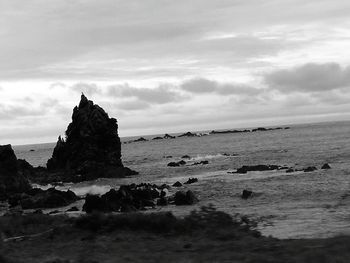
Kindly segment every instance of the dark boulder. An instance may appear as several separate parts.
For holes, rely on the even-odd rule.
[[[157,136],[159,137],[155,137],[151,140],[162,140],[164,138],[162,137]]]
[[[190,178],[183,184],[190,184],[198,182],[198,179],[196,178]]]
[[[126,176],[128,171],[124,167],[121,160],[121,144],[118,132],[118,127],[117,120],[113,118],[109,118],[108,114],[100,107],[89,100],[82,94],[80,104],[74,108],[72,116],[72,121],[68,126],[66,133],[66,139],[59,137],[52,156],[47,163],[47,167],[50,172],[59,171],[64,171],[65,174],[78,174],[74,181],[92,180],[101,177],[122,177]]]
[[[188,155],[185,155],[180,158],[184,159],[190,159],[192,158]]]
[[[106,212],[110,211],[106,206],[105,202],[102,199],[102,198],[97,195],[92,195],[88,194],[85,198],[85,202],[83,206],[82,211],[85,211],[86,213],[99,212]]]
[[[17,193],[21,193],[29,190],[31,187],[28,180],[26,176],[22,171],[18,169],[18,161],[12,148],[11,145],[4,145],[0,147],[0,200],[4,200],[8,198],[12,194]]]
[[[197,197],[196,197],[192,191],[188,190],[187,192],[181,191],[176,192],[175,195],[174,200],[176,205],[191,205],[197,203],[198,201]]]
[[[244,189],[241,196],[242,199],[247,199],[253,195],[253,191],[248,190]]]
[[[180,187],[183,185],[178,181],[174,183],[173,186],[174,187]]]
[[[295,171],[293,168],[290,168],[286,170],[286,173],[291,173]]]
[[[33,189],[24,194],[14,196],[9,200],[10,206],[20,205],[24,209],[50,208],[54,208],[59,207],[66,206],[78,200],[78,198],[71,190],[65,191],[60,191],[54,188],[49,188],[51,189],[45,190],[38,189],[38,190]]]
[[[323,169],[331,169],[330,165],[327,163],[326,163],[320,168]]]
[[[318,169],[314,166],[309,166],[311,167],[308,167],[302,170],[305,172],[312,172]]]

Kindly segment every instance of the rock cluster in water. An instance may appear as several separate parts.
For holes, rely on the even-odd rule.
[[[312,172],[317,170],[317,167],[313,166],[305,167],[307,168],[297,169],[288,166],[272,165],[264,165],[261,164],[257,165],[244,165],[236,170],[235,172],[227,172],[230,173],[246,174],[247,172],[256,171],[266,171],[281,170],[285,170],[287,174],[288,173],[297,172],[303,171],[301,172]],[[331,169],[331,167],[328,163],[324,163],[321,169],[326,170]]]
[[[168,196],[168,190],[169,186],[165,185],[157,186],[159,185],[142,183],[138,185],[134,184],[128,185],[122,185],[118,190],[112,189],[102,196],[94,195],[87,195],[82,209],[87,213],[91,213],[95,211],[104,212],[132,212],[140,210],[144,210],[147,208],[154,208],[157,206],[165,206],[169,204],[182,205],[191,205],[199,201],[191,190],[185,192],[181,191],[177,191],[174,196]]]
[[[121,143],[118,134],[118,127],[117,120],[109,117],[107,113],[100,107],[89,100],[82,93],[79,105],[74,108],[72,116],[72,121],[68,126],[66,133],[66,139],[59,137],[52,156],[47,163],[47,167],[49,172],[64,171],[68,174],[75,174],[79,175],[81,181],[86,180],[90,180],[102,177],[122,177],[136,173],[124,167],[121,160]]]
[[[5,199],[12,194],[17,193],[23,192],[29,190],[31,187],[26,176],[18,167],[18,161],[14,152],[11,145],[2,145],[0,148],[0,201]]]

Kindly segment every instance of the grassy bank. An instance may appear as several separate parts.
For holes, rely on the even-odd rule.
[[[253,229],[254,224],[245,218],[238,217],[234,218],[211,207],[204,207],[200,211],[194,212],[183,218],[174,217],[171,213],[136,213],[112,215],[100,214],[89,215],[78,218],[70,218],[63,216],[31,215],[23,216],[12,216],[0,218],[0,225],[2,232],[1,255],[0,262],[158,262],[166,260],[168,262],[332,262],[347,262],[350,257],[350,237],[341,237],[326,239],[302,240],[280,240],[273,238],[263,237]]]

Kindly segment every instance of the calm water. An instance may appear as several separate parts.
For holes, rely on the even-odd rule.
[[[198,195],[200,202],[197,206],[181,207],[169,206],[165,208],[157,208],[157,210],[171,210],[179,216],[197,207],[211,203],[219,209],[232,214],[241,213],[260,220],[259,227],[263,234],[283,238],[304,238],[333,236],[339,234],[350,234],[350,122],[316,124],[293,126],[288,130],[281,130],[251,133],[214,135],[191,138],[182,138],[122,144],[123,164],[141,173],[137,177],[125,179],[106,179],[65,186],[82,195],[88,192],[101,193],[125,183],[137,182],[172,183],[176,181],[185,181],[190,177],[198,177],[200,182],[184,187],[192,190]],[[315,166],[319,168],[325,163],[330,163],[332,170],[320,170],[310,173],[298,172],[287,174],[282,171],[256,172],[240,175],[227,173],[243,165],[262,164],[276,164],[302,168],[308,166]],[[18,158],[24,158],[35,166],[44,165],[52,153],[54,144],[14,146]],[[167,168],[167,162],[180,160],[182,155],[189,155],[193,158],[188,163],[204,160],[208,160],[210,165]],[[253,198],[246,200],[240,199],[240,193],[247,188],[257,193]],[[224,156],[225,152],[236,156]]]

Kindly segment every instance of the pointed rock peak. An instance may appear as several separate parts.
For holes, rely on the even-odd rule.
[[[79,108],[81,108],[85,106],[89,103],[89,101],[86,96],[82,93],[81,95],[81,99],[79,104]]]

